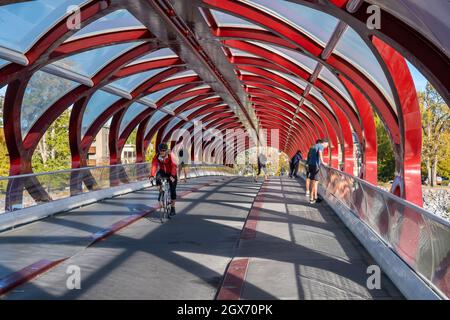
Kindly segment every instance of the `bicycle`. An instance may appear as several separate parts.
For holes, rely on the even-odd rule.
[[[167,178],[161,178],[161,183],[162,183],[160,191],[159,190],[158,200],[160,204],[160,217],[161,223],[163,223],[168,219],[170,219],[170,215],[172,204],[171,197],[171,193],[169,183]],[[152,184],[154,183],[152,180]]]

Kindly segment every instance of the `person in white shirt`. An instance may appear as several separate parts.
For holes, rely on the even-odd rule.
[[[180,149],[178,153],[178,177],[186,183],[187,181],[187,153],[185,150],[181,149]],[[184,173],[184,179],[181,179],[181,173]]]

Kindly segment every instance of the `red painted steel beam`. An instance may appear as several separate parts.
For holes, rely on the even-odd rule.
[[[109,45],[138,41],[150,41],[156,39],[154,35],[147,29],[138,28],[140,29],[122,30],[102,33],[75,39],[71,41],[64,42],[51,52],[50,56],[50,60],[61,59],[71,55]]]
[[[184,23],[182,19],[178,17],[175,10],[173,10],[171,3],[166,0],[157,0],[159,1],[149,0],[160,12],[160,13],[166,20],[178,33],[181,38],[185,40],[186,43],[211,72],[211,73],[226,89],[231,96],[236,102],[239,107],[253,129],[256,130],[255,126],[252,121],[246,109],[230,85],[225,79],[218,68],[214,65],[213,61],[203,49],[191,30],[183,25]]]
[[[250,10],[243,10],[240,6],[237,10],[235,1],[229,6],[224,7],[224,3],[229,3],[230,1],[224,1],[220,4],[214,0],[203,0],[217,9],[217,8],[240,15],[244,18],[260,25],[264,19],[266,28],[271,28],[276,29],[277,33],[283,36],[286,40],[281,39],[273,44],[282,45],[288,48],[300,48],[305,51],[313,58],[331,69],[343,74],[355,84],[371,99],[371,103],[375,104],[384,121],[388,122],[392,135],[394,139],[399,139],[398,121],[394,112],[386,99],[376,86],[359,71],[346,61],[334,55],[333,55],[325,61],[320,58],[322,48],[312,40],[303,35],[299,34],[299,30],[293,29],[285,23],[281,21],[277,21],[274,17],[265,17],[265,13],[259,12],[258,15],[252,7]],[[233,38],[255,40],[259,40],[270,43],[273,39],[273,35],[270,31],[240,28],[219,27],[220,31],[212,30],[215,35],[224,38]],[[241,14],[245,11],[245,15]],[[267,37],[263,36],[267,33]]]
[[[278,102],[283,102],[275,98],[276,102],[271,99],[267,99],[270,97],[266,97],[265,101],[262,98],[258,99],[254,98],[250,98],[250,101],[259,106],[264,106],[268,108],[268,110],[274,110],[274,109],[281,114],[290,117],[291,121],[295,115],[295,111],[294,109],[294,113],[288,112],[286,107],[285,107]],[[314,133],[318,133],[320,132],[319,136],[323,136],[322,126],[322,122],[321,121],[317,122],[302,114],[301,113],[301,117],[305,119],[305,120],[310,122],[312,129],[316,132]],[[272,104],[276,105],[275,106],[271,108]],[[282,108],[277,108],[276,106],[280,106]],[[297,117],[300,117],[298,114]]]
[[[360,111],[362,121],[364,130],[364,135],[361,147],[363,157],[362,162],[361,174],[360,177],[365,180],[377,186],[377,134],[372,107],[367,99],[352,83],[342,76],[339,76],[350,95],[352,96]]]
[[[182,106],[178,107],[174,113],[178,114],[191,108],[195,108],[195,107],[207,104],[214,103],[222,103],[221,98],[212,98],[204,99],[200,95],[200,97],[192,99],[183,104]],[[162,119],[152,128],[150,130],[147,134],[144,139],[144,149],[145,151],[149,143],[145,143],[150,141],[157,132],[172,120],[173,116],[167,115]],[[157,134],[157,139],[156,143],[159,144],[161,141],[161,136]]]
[[[179,123],[178,123],[166,133],[162,136],[162,141],[172,140],[174,133],[189,121],[193,120],[197,117],[201,115],[212,114],[210,115],[223,114],[230,110],[227,106],[220,106],[210,107],[214,104],[209,104],[211,105],[207,105],[200,109],[195,111],[187,117],[188,121],[182,119],[181,118]]]
[[[400,54],[387,44],[378,38],[374,37],[372,41],[386,64],[392,76],[400,102],[401,110],[401,121],[403,153],[403,167],[400,173],[400,177],[396,179],[399,184],[397,184],[403,198],[420,206],[424,205],[421,190],[421,160],[422,138],[422,123],[418,99],[413,80],[406,62]],[[396,193],[395,184],[393,184],[393,192]]]
[[[230,46],[262,57],[270,61],[273,65],[277,65],[282,67],[284,73],[288,72],[295,76],[304,79],[305,81],[309,81],[311,74],[296,64],[285,58],[275,53],[254,44],[238,40],[223,40],[224,45]],[[318,79],[313,82],[315,86],[324,92],[324,96],[328,96],[334,100],[343,110],[346,116],[354,128],[359,138],[363,137],[358,116],[343,96],[328,84],[320,79]],[[248,71],[252,71],[252,69],[245,66],[240,68]],[[247,58],[247,64],[251,63],[252,58]],[[276,68],[268,66],[271,70]]]
[[[149,116],[153,115],[154,112],[158,110],[155,109],[147,109],[137,115],[133,118],[120,135],[118,139],[116,144],[119,154],[121,154],[123,148],[129,136],[138,125],[142,122]],[[183,92],[197,85],[193,84],[188,84],[177,89],[167,94],[160,99],[156,104],[158,108],[162,108],[167,100],[163,98],[169,97],[171,103],[189,97],[196,96],[196,92],[194,91],[183,94]],[[204,98],[208,96],[207,94],[203,94],[198,97]],[[180,90],[179,92],[174,92]]]
[[[104,111],[92,124],[88,129],[81,142],[81,147],[87,150],[95,138],[96,135],[101,128],[108,120],[111,117],[117,112],[124,108],[128,107],[130,105],[134,102],[146,95],[152,86],[173,75],[183,70],[182,68],[178,67],[175,67],[168,69],[161,72],[149,79],[140,84],[140,85],[131,92],[132,100],[120,99],[113,104]]]
[[[290,90],[300,95],[303,95],[303,90],[288,80],[282,77],[275,75],[271,76],[275,79],[270,80],[266,77],[271,73],[263,70],[259,71],[254,69],[255,72],[259,72],[261,76],[252,76],[248,75],[242,76],[242,80],[247,81],[255,81],[271,85],[276,85],[279,83]],[[323,117],[326,115],[328,119],[331,123],[333,125],[334,131],[340,138],[341,142],[343,140],[341,131],[337,121],[335,117],[328,108],[323,105],[322,102],[315,98],[311,95],[308,95],[308,99],[311,103],[317,107],[317,113],[319,110]],[[337,158],[337,150],[333,150],[333,156]],[[336,159],[333,163],[333,167],[337,167],[336,163]],[[337,143],[337,139],[336,144],[331,147],[336,149]],[[296,104],[298,105],[299,101]]]

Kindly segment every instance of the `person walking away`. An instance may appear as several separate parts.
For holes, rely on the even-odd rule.
[[[328,141],[319,139],[315,145],[311,148],[309,153],[307,162],[308,168],[308,174],[307,178],[309,178],[310,182],[310,203],[312,204],[316,203],[317,199],[317,193],[319,177],[320,167],[321,164],[324,164],[323,159],[323,150],[328,147]]]
[[[163,143],[158,145],[158,153],[154,157],[152,161],[151,178],[156,177],[156,184],[161,192],[162,184],[161,178],[164,178],[168,179],[170,189],[171,197],[171,211],[168,218],[176,214],[175,208],[176,200],[177,174],[177,167],[176,163],[175,158],[172,153],[169,153],[167,144]],[[158,201],[162,201],[159,198]]]
[[[298,150],[294,156],[292,158],[290,162],[290,170],[289,177],[291,178],[295,177],[296,178],[298,177],[297,174],[299,166],[299,164],[302,159],[302,155],[300,150]]]
[[[179,176],[180,180],[184,180],[184,183],[188,182],[187,181],[187,156],[186,151],[185,153],[183,149],[180,149],[178,153],[178,178]],[[181,179],[181,174],[184,173],[184,179]]]
[[[264,173],[265,180],[266,179],[268,178],[266,164],[267,166],[267,160],[266,156],[262,153],[261,152],[258,156],[257,161],[258,171],[255,177],[255,182],[257,182],[257,178],[258,178],[261,172],[261,169]]]

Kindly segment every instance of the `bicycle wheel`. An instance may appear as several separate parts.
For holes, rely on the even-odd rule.
[[[160,200],[161,198],[160,205],[160,217],[161,223],[163,223],[165,218],[165,214],[166,210],[165,205],[166,207],[165,198],[165,194],[164,190],[162,190]]]
[[[170,190],[168,187],[167,190],[165,193],[165,208],[166,218],[168,218],[170,214],[171,208],[171,201]]]

